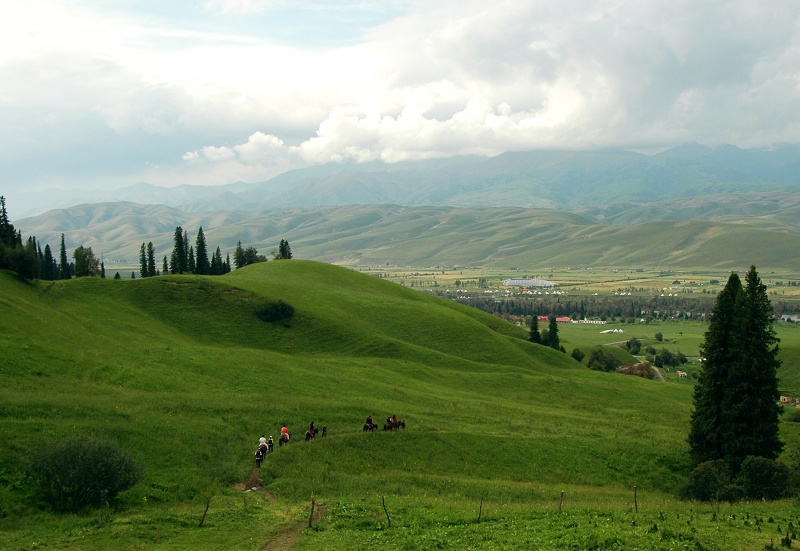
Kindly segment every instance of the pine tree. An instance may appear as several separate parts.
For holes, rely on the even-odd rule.
[[[44,250],[44,258],[42,264],[41,280],[52,281],[57,279],[57,266],[53,257],[51,247],[47,244]]]
[[[730,367],[722,406],[723,428],[723,448],[725,457],[735,473],[748,455],[776,459],[784,447],[779,437],[779,418],[780,412],[777,370],[781,364],[777,357],[779,340],[773,327],[773,310],[768,297],[766,287],[761,281],[755,267],[751,266],[745,279],[744,292],[739,295],[736,306],[736,355]]]
[[[186,271],[186,262],[187,254],[184,247],[183,230],[179,225],[175,230],[174,237],[174,245],[170,262],[170,269],[171,273],[176,274],[181,273]]]
[[[184,255],[182,261],[182,265],[183,269],[182,272],[186,272],[190,271],[189,268],[189,258],[190,248],[189,244],[188,231],[184,230],[183,235],[183,247]]]
[[[776,460],[783,447],[778,431],[780,413],[777,372],[781,362],[777,359],[778,341],[773,326],[773,309],[755,267],[751,265],[744,289],[737,275],[733,274],[717,299],[709,328],[701,350],[705,358],[702,373],[695,391],[689,438],[691,458],[694,464],[715,459],[725,459],[734,475],[748,455]]]
[[[187,267],[187,271],[190,273],[196,273],[196,264],[194,251],[193,246],[189,246],[188,262]]]
[[[166,274],[165,275],[169,273],[168,260],[166,254],[163,258],[162,270],[162,274]]]
[[[65,237],[62,232],[61,237],[59,267],[59,279],[71,279],[71,271],[70,266],[67,255],[65,243]]]
[[[196,239],[196,246],[195,250],[196,256],[196,268],[195,273],[202,275],[210,273],[210,263],[208,255],[207,243],[201,226],[198,231]]]
[[[530,333],[529,331],[528,341],[539,344],[541,343],[541,335],[539,331],[539,322],[538,317],[535,313],[531,318]]]
[[[140,277],[144,278],[149,276],[148,268],[147,264],[146,247],[143,241],[140,248],[140,255],[139,259],[140,265]]]
[[[147,257],[147,271],[148,277],[153,277],[157,275],[155,258],[154,249],[152,242],[148,242],[147,247],[146,253]]]
[[[692,463],[696,465],[700,463],[723,458],[722,409],[726,385],[727,370],[734,360],[736,353],[733,346],[735,342],[736,303],[743,290],[739,275],[732,272],[726,285],[718,295],[700,351],[703,367],[697,383],[694,388],[694,409],[691,416],[690,429],[688,439]]]
[[[558,334],[558,323],[555,315],[551,314],[549,317],[548,338],[548,342],[547,345],[557,350],[561,350],[560,340]]]
[[[246,265],[245,256],[245,252],[242,246],[241,241],[237,241],[237,246],[234,253],[234,262],[237,269],[244,267]]]

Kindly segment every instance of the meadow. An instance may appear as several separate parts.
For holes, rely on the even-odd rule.
[[[25,284],[6,271],[0,276],[0,549],[256,549],[273,548],[324,549],[759,549],[775,546],[800,523],[796,499],[772,503],[696,504],[672,497],[689,470],[686,436],[691,408],[692,383],[669,379],[666,383],[591,371],[564,354],[525,341],[527,331],[488,314],[352,270],[310,261],[292,260],[253,265],[222,277],[170,276],[132,280],[83,279]],[[75,433],[110,436],[145,466],[145,479],[106,509],[59,516],[37,501],[25,477],[28,460],[58,439]],[[253,472],[253,452],[260,434],[276,435],[285,422],[296,440],[269,456],[259,472]],[[702,332],[699,328],[660,327],[667,344],[690,354]],[[296,309],[291,321],[263,322],[254,314],[262,304],[283,299]],[[379,419],[391,414],[407,420],[406,431],[368,433],[361,428],[367,414]],[[780,431],[787,443],[784,460],[796,461],[799,424],[783,419]],[[587,346],[598,337],[578,327],[562,332],[565,344]],[[328,437],[305,442],[300,438],[310,422],[328,426]],[[319,513],[308,528],[312,500]]]

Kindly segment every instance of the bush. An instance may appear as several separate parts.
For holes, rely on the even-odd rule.
[[[619,360],[611,354],[604,351],[602,347],[597,347],[591,351],[587,366],[588,367],[593,370],[609,372],[615,371],[619,366]]]
[[[790,488],[790,478],[788,468],[784,465],[763,457],[748,456],[742,463],[736,482],[742,487],[746,498],[760,500],[773,500],[788,496]]]
[[[113,499],[121,492],[135,485],[142,477],[142,469],[127,453],[120,449],[116,443],[107,439],[84,436],[69,437],[37,455],[30,461],[29,472],[38,497],[48,503],[54,510],[64,512],[77,512],[87,506],[100,506]]]
[[[585,353],[578,348],[574,348],[571,353],[571,357],[581,363],[585,356]]]
[[[730,471],[727,463],[721,459],[698,464],[690,474],[687,480],[679,490],[679,498],[703,501],[712,501],[732,497],[729,486],[731,481]]]
[[[255,313],[262,321],[269,322],[275,322],[290,319],[294,313],[294,308],[287,303],[281,300],[264,302],[257,306]]]
[[[734,502],[742,499],[763,500],[776,500],[790,495],[793,490],[792,474],[786,466],[763,457],[748,456],[742,463],[738,475],[732,480],[729,465],[723,460],[709,461],[696,466],[685,483],[679,490],[679,498],[703,501],[721,501]]]

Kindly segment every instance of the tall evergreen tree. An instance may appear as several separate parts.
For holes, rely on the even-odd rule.
[[[65,237],[63,233],[61,235],[60,251],[59,264],[59,279],[71,279],[71,271],[70,266],[67,255],[65,243]]]
[[[234,263],[236,268],[238,269],[246,265],[244,248],[242,246],[241,241],[238,241],[234,254]]]
[[[195,250],[196,256],[196,268],[195,273],[202,275],[208,274],[210,271],[210,264],[206,239],[203,232],[202,225],[198,231],[196,239],[196,246]]]
[[[183,236],[183,249],[184,253],[183,264],[183,272],[187,272],[191,270],[189,270],[189,258],[190,248],[189,244],[188,231],[184,229]]]
[[[162,270],[162,274],[166,275],[167,274],[169,273],[168,260],[166,254],[163,258]]]
[[[187,271],[190,273],[196,273],[196,264],[194,251],[193,246],[190,245],[189,248]]]
[[[539,331],[539,322],[537,314],[533,314],[531,318],[530,333],[529,331],[528,341],[539,344],[541,343],[541,335]]]
[[[186,266],[187,252],[184,247],[183,230],[179,225],[175,230],[174,237],[174,245],[170,261],[170,271],[174,274],[182,273],[186,271]]]
[[[783,448],[778,432],[779,415],[780,411],[777,372],[780,362],[777,358],[779,340],[773,328],[773,310],[767,295],[766,286],[762,284],[755,267],[751,265],[743,288],[737,275],[733,274],[717,299],[710,326],[701,350],[704,356],[703,370],[695,392],[689,437],[690,451],[693,463],[717,459],[725,460],[735,475],[747,455],[776,459]]]
[[[754,265],[746,275],[744,292],[739,295],[736,306],[736,355],[730,367],[723,404],[723,436],[725,457],[735,473],[748,455],[776,459],[784,447],[779,437],[779,418],[780,412],[777,370],[780,365],[778,340],[773,325],[773,309],[768,297],[766,287],[761,281]]]
[[[148,242],[147,247],[147,273],[149,277],[153,277],[157,275],[154,248],[152,242]]]
[[[694,409],[691,415],[690,430],[688,438],[691,459],[693,464],[724,458],[723,446],[722,410],[726,387],[726,380],[729,366],[733,363],[736,353],[734,346],[735,340],[736,304],[743,290],[742,284],[738,274],[732,273],[723,289],[718,295],[700,351],[703,367],[697,383],[694,388]]]
[[[44,250],[44,257],[42,265],[41,278],[43,280],[52,281],[57,279],[57,266],[50,247],[48,243]]]
[[[560,340],[558,334],[558,323],[555,314],[550,314],[549,318],[548,335],[548,339],[547,345],[557,350],[561,350]]]
[[[144,242],[142,242],[140,249],[139,264],[140,262],[140,277],[144,278],[149,276],[148,268],[147,264],[146,247]]]

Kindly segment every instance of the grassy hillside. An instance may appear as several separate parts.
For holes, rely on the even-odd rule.
[[[599,224],[581,215],[543,209],[495,208],[407,207],[392,205],[371,205],[272,210],[260,214],[235,211],[220,213],[189,213],[163,207],[121,203],[77,207],[21,221],[15,227],[57,251],[62,232],[69,252],[81,244],[104,256],[107,270],[137,271],[141,244],[153,241],[157,260],[172,253],[175,226],[184,228],[193,244],[198,228],[202,226],[209,246],[232,254],[238,241],[267,255],[283,239],[289,240],[296,257],[346,265],[465,266],[535,269],[557,266],[657,267],[664,269],[709,268],[724,271],[756,265],[763,270],[800,273],[800,259],[794,254],[799,228],[791,215],[733,216],[711,220],[655,221],[628,226]],[[651,207],[645,220],[659,220],[655,209]]]
[[[177,548],[255,549],[308,516],[307,506],[312,496],[326,508],[327,520],[298,543],[309,548],[430,548],[424,540],[436,531],[446,542],[450,528],[460,526],[485,497],[490,522],[544,523],[562,489],[570,495],[578,524],[599,510],[622,522],[633,485],[653,503],[663,501],[687,471],[686,435],[692,388],[589,371],[563,354],[525,342],[525,331],[485,314],[353,271],[314,262],[292,260],[255,265],[219,278],[173,276],[133,280],[78,279],[64,282],[24,284],[7,272],[0,272],[0,475],[0,548]],[[112,437],[145,465],[145,480],[124,494],[109,518],[91,513],[67,518],[33,507],[23,475],[28,457],[61,438],[79,432]],[[253,450],[260,434],[275,435],[284,421],[298,440],[310,421],[328,425],[329,437],[279,448],[260,471],[265,487],[277,500],[235,489],[251,475]],[[289,323],[264,323],[253,314],[264,302],[281,299],[295,307],[295,314]],[[394,414],[407,420],[408,430],[398,433],[363,434],[361,428],[367,413],[378,419]],[[387,498],[402,532],[375,532],[382,512],[371,509],[380,495]],[[473,528],[488,546],[492,540],[492,523]],[[207,498],[211,506],[205,528],[197,526]],[[520,539],[503,544],[515,548]]]

